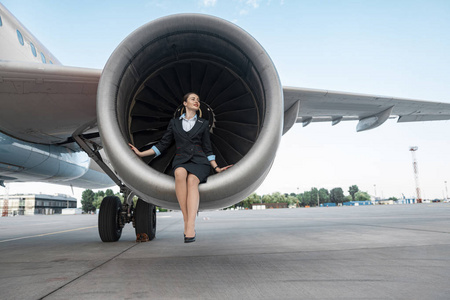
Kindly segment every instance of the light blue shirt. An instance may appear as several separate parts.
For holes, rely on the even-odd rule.
[[[187,120],[185,114],[183,114],[178,118],[182,120],[182,126],[184,131],[188,132],[194,127],[196,122],[198,118],[196,114],[193,118]],[[159,156],[162,153],[157,149],[158,148],[154,146],[150,149],[153,149],[155,152],[155,157]],[[206,158],[210,161],[216,160],[215,159],[215,155],[211,155]]]
[[[192,119],[186,119],[186,115],[184,114],[182,114],[179,119],[183,120],[182,121],[182,126],[184,131],[189,132],[194,126],[198,118],[196,114]]]

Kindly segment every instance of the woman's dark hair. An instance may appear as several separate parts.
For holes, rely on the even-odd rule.
[[[190,92],[186,94],[183,96],[183,103],[187,101],[188,97],[192,94],[196,94],[198,96],[195,92]]]

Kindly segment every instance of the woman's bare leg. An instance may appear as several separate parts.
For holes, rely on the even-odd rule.
[[[182,211],[184,222],[184,233],[186,234],[187,227],[188,221],[188,217],[187,194],[188,196],[187,189],[187,181],[188,173],[186,169],[185,168],[179,167],[174,171],[175,179],[175,187],[177,199],[179,203],[181,211]]]
[[[185,233],[187,237],[191,237],[195,236],[195,221],[198,210],[199,204],[199,189],[198,189],[200,181],[197,176],[193,175],[194,174],[189,174],[187,178],[187,227]]]

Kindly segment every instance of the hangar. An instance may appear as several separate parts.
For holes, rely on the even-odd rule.
[[[17,194],[15,195],[0,195],[0,206],[2,210],[2,216],[28,215],[43,214],[61,214],[63,208],[77,208],[77,199],[63,194],[48,195],[44,194]]]

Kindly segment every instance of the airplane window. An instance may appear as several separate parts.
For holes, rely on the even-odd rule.
[[[54,63],[50,60],[49,63],[52,64]]]
[[[24,45],[24,40],[22,35],[18,29],[17,32],[18,39],[21,45]]]
[[[46,63],[46,59],[43,53],[41,51],[41,58],[43,63]]]
[[[0,15],[0,28],[2,25],[2,19]]]
[[[34,56],[36,57],[37,55],[36,49],[34,45],[30,42],[31,50]]]

